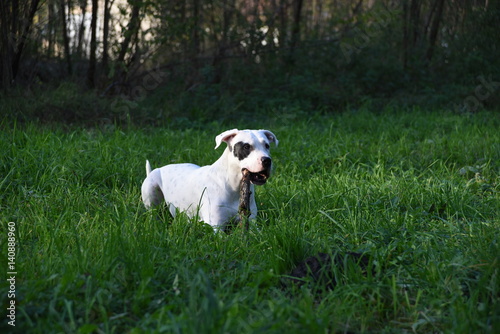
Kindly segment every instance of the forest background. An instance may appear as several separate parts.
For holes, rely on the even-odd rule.
[[[16,305],[9,313],[0,326],[0,332],[39,333],[284,333],[500,333],[499,255],[500,129],[500,1],[496,0],[91,0],[0,0],[0,211],[6,224],[0,224],[0,245],[15,244],[15,250],[0,258],[0,268],[15,268],[17,275],[0,286],[3,305]],[[190,222],[184,214],[172,219],[164,209],[145,211],[140,196],[146,158],[155,166],[178,162],[213,163],[222,151],[213,150],[213,136],[235,126],[272,129],[281,143],[273,152],[274,173],[268,185],[255,189],[260,208],[255,230],[213,234],[213,228]],[[306,278],[301,288],[288,283],[293,269],[319,252],[338,255],[362,252],[370,258],[367,271],[349,264],[326,267],[338,285]]]
[[[189,0],[3,0],[0,5],[0,47],[1,69],[0,82],[3,114],[18,121],[29,120],[96,123],[133,121],[153,124],[175,119],[202,120],[215,118],[224,120],[271,111],[286,114],[308,111],[332,112],[363,107],[377,111],[392,106],[448,109],[458,112],[474,112],[484,109],[498,109],[500,98],[500,36],[498,29],[500,2],[489,0],[308,0]]]

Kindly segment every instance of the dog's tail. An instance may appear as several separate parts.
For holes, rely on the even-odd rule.
[[[146,160],[146,173],[148,177],[151,172],[151,166],[148,160]]]

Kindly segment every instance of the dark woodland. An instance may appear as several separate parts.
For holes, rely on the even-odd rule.
[[[39,118],[66,118],[72,120],[97,117],[150,119],[174,116],[194,118],[209,114],[229,116],[236,111],[272,110],[280,109],[335,111],[363,106],[378,109],[394,105],[408,107],[415,106],[446,108],[462,112],[474,112],[484,109],[498,109],[500,81],[500,36],[498,29],[500,2],[495,0],[331,0],[327,1],[311,0],[201,0],[179,1],[153,0],[3,0],[0,5],[0,56],[2,61],[0,83],[3,99],[34,98],[55,94],[59,111],[49,110],[42,105],[37,110],[24,113]],[[20,111],[10,105],[2,113],[15,114]],[[71,104],[75,95],[81,100],[76,107]],[[90,101],[94,104],[92,112],[84,109]]]

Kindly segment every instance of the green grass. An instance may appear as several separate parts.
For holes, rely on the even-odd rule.
[[[6,252],[7,222],[15,222],[17,235],[16,278],[16,328],[2,324],[3,328],[25,333],[228,333],[402,333],[499,333],[500,321],[500,116],[494,113],[467,115],[419,111],[372,113],[360,111],[336,115],[287,117],[285,111],[253,124],[208,124],[204,129],[136,128],[69,129],[56,126],[2,126],[0,145],[0,195],[2,252]],[[145,175],[144,164],[146,157],[155,167],[174,162],[212,163],[223,150],[213,150],[215,135],[233,126],[267,128],[276,134],[281,143],[273,152],[275,175],[256,194],[260,210],[256,228],[249,233],[216,234],[202,223],[190,223],[184,215],[173,219],[163,210],[145,211],[140,200],[140,185]],[[297,263],[318,252],[358,251],[369,254],[374,273],[364,277],[357,271],[346,271],[333,292],[310,284],[299,288],[282,288],[283,279]],[[7,306],[7,288],[3,279],[0,293]],[[6,256],[2,255],[1,272],[8,272]]]

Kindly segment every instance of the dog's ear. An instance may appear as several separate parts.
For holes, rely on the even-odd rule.
[[[233,130],[229,130],[225,131],[217,136],[216,137],[215,139],[216,143],[215,149],[217,149],[223,141],[224,142],[229,143],[232,138],[234,138],[239,131],[238,129],[231,129]]]
[[[275,143],[275,144],[277,147],[279,142],[277,138],[271,131],[267,130],[259,130],[263,132],[266,137],[267,137],[269,141]]]

